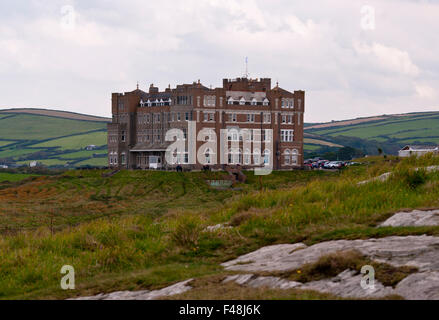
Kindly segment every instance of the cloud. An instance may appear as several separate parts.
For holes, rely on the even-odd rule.
[[[408,52],[393,47],[389,47],[379,43],[374,43],[370,45],[363,43],[358,43],[354,42],[354,47],[357,53],[361,55],[372,55],[375,59],[378,64],[383,68],[393,72],[411,76],[415,76],[419,74],[419,69],[411,60]]]
[[[104,0],[76,1],[62,0],[21,2],[6,0],[0,3],[0,107],[47,107],[108,116],[110,112],[110,92],[133,90],[138,80],[144,90],[152,82],[162,87],[199,79],[207,85],[220,86],[222,78],[241,76],[245,71],[244,57],[249,56],[249,68],[251,77],[270,77],[287,90],[306,89],[306,121],[321,121],[387,113],[428,110],[439,103],[435,88],[439,88],[439,43],[437,37],[439,5],[426,1],[382,1],[372,0],[367,3],[375,9],[376,30],[364,31],[361,26],[363,0],[340,0],[335,7],[334,1],[320,0],[318,4],[303,0],[242,0],[130,1]],[[74,28],[63,28],[62,22],[66,15],[60,9],[69,4],[75,9],[76,18]]]

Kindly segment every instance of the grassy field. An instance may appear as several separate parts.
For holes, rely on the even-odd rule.
[[[159,288],[175,282],[195,277],[205,279],[204,287],[224,293],[221,297],[230,299],[255,297],[299,299],[332,297],[304,292],[252,291],[221,285],[218,280],[227,273],[220,267],[220,263],[269,244],[303,242],[310,244],[331,239],[352,239],[414,234],[439,234],[439,227],[374,228],[377,224],[387,218],[395,211],[407,208],[439,207],[439,173],[414,172],[415,167],[439,164],[439,157],[428,157],[401,160],[393,157],[364,159],[365,165],[349,168],[341,172],[306,171],[278,172],[262,178],[262,190],[258,178],[249,173],[247,182],[229,190],[215,190],[208,187],[204,180],[221,177],[222,173],[193,173],[122,171],[111,177],[102,178],[102,170],[69,171],[59,176],[39,177],[25,183],[0,190],[0,226],[7,226],[0,241],[0,298],[63,298],[122,290],[149,289]],[[62,291],[59,286],[61,265],[74,265],[76,277],[76,291]],[[389,170],[395,173],[388,182],[375,182],[359,186],[357,182],[377,176]],[[204,231],[206,227],[226,222],[234,228],[208,232]],[[208,297],[201,287],[185,296],[191,298]]]
[[[90,164],[97,163],[103,167],[107,164],[93,158],[93,153],[107,153],[104,149],[88,153],[84,150],[87,145],[95,145],[102,148],[107,145],[106,119],[84,115],[46,110],[18,110],[0,111],[0,138],[0,163],[4,162],[26,164],[35,159],[48,166],[63,166],[68,165],[75,166],[75,162],[83,161]]]
[[[439,143],[439,112],[429,112],[425,113],[418,113],[408,114],[401,116],[385,116],[381,119],[377,120],[371,117],[371,121],[365,121],[354,124],[349,124],[349,122],[332,123],[328,123],[326,127],[316,128],[309,127],[305,128],[305,132],[316,135],[328,140],[342,136],[359,138],[371,141],[375,140],[381,144],[388,145],[392,144],[396,146],[401,147],[407,144],[414,143],[435,144]]]
[[[40,140],[60,137],[78,133],[79,132],[85,132],[100,129],[105,129],[105,123],[86,121],[82,121],[33,115],[18,114],[6,119],[0,119],[0,136],[4,138],[15,137],[12,139],[21,140]]]
[[[95,132],[78,135],[71,136],[63,138],[50,140],[49,141],[34,145],[34,147],[41,148],[53,147],[57,147],[62,150],[82,149],[87,146],[93,144],[97,146],[103,146],[107,144],[107,135],[106,131],[98,131],[100,132]]]
[[[30,177],[35,177],[39,175],[27,174],[15,173],[1,172],[0,172],[0,183],[3,182],[7,181],[12,182],[20,181],[26,179]]]

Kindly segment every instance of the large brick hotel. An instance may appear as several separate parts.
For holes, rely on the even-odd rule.
[[[272,151],[273,169],[277,170],[299,168],[303,163],[303,122],[305,99],[304,91],[288,92],[277,85],[272,88],[270,78],[253,79],[245,78],[231,79],[223,79],[223,87],[211,89],[198,82],[179,85],[175,88],[168,87],[162,92],[152,84],[147,92],[137,89],[131,92],[112,94],[112,123],[108,124],[108,161],[110,167],[134,169],[165,168],[170,169],[179,164],[184,168],[193,169],[201,169],[207,162],[216,170],[228,165],[235,166],[239,164],[243,169],[256,167],[251,160],[256,151],[263,158]],[[193,121],[196,133],[208,129],[216,134],[217,150],[208,150],[205,163],[201,164],[198,160],[190,161],[187,154],[182,155],[178,164],[167,164],[165,157],[165,151],[172,141],[165,141],[165,134],[170,129],[177,128],[182,130],[186,139],[189,121]],[[257,151],[245,148],[240,131],[244,129],[261,129],[261,149]],[[220,160],[220,129],[228,129],[228,143],[235,141],[234,148],[230,148],[224,162]],[[264,133],[267,129],[272,129],[271,149],[264,148],[266,138]],[[197,148],[205,142],[196,141]]]

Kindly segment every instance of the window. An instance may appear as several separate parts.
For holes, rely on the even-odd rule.
[[[283,108],[287,108],[288,106],[288,102],[284,99],[282,99],[281,104],[282,109]]]
[[[282,123],[286,123],[287,117],[286,115],[282,115]]]
[[[267,149],[265,149],[264,152],[264,164],[270,164],[270,151]]]
[[[290,99],[289,103],[289,107],[293,109],[294,107],[294,99]]]
[[[237,120],[237,115],[234,113],[230,114],[229,115],[229,121],[236,122]]]
[[[150,121],[150,114],[147,114],[146,117],[146,122],[149,123]]]
[[[204,122],[207,122],[208,120],[208,118],[209,114],[207,113],[203,113],[204,118]]]
[[[240,149],[232,148],[234,149],[229,149],[228,156],[228,163],[231,164],[241,164],[242,162],[242,154],[241,149]]]
[[[228,131],[228,140],[231,141],[239,141],[239,135],[238,130],[234,129],[232,129]]]
[[[215,107],[216,103],[216,96],[204,96],[204,106],[209,107]]]
[[[270,105],[269,104],[269,101],[266,97],[263,101],[263,105],[266,106]]]
[[[247,114],[247,122],[254,122],[255,120],[255,114]]]
[[[250,165],[251,161],[251,153],[249,149],[246,149],[244,153],[244,164],[246,165]]]
[[[242,97],[239,102],[240,105],[245,105],[246,101],[244,97]]]
[[[123,166],[126,162],[125,154],[123,153],[122,152],[121,159],[121,163]]]
[[[264,118],[263,122],[266,123],[271,123],[271,115],[270,113],[266,113],[264,114]]]
[[[294,130],[281,130],[281,142],[293,142]]]
[[[181,117],[180,113],[177,113],[177,121],[181,121]]]
[[[210,121],[214,121],[214,113],[203,113],[204,115],[204,121],[206,122]]]
[[[295,148],[292,152],[292,163],[293,165],[297,165],[298,163],[298,156],[299,154],[297,150]]]
[[[287,118],[287,122],[288,124],[292,124],[293,118],[293,116],[292,115],[288,115]]]
[[[251,105],[255,106],[256,104],[257,106],[257,102],[256,98],[253,98],[251,102]]]
[[[187,111],[185,114],[185,120],[188,121],[189,119],[189,114]]]
[[[285,165],[289,165],[290,163],[290,152],[287,148],[287,150],[285,150],[284,155],[284,163]]]
[[[124,142],[125,142],[125,131],[122,131],[121,134],[121,141]]]
[[[228,100],[228,105],[233,105],[234,104],[234,100],[231,96]]]

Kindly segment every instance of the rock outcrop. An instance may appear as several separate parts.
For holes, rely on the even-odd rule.
[[[284,244],[265,247],[231,261],[221,264],[228,270],[247,272],[247,278],[239,277],[228,281],[240,280],[243,285],[255,286],[260,283],[264,286],[275,288],[283,287],[312,290],[330,293],[341,297],[360,298],[379,298],[390,295],[398,295],[407,299],[439,299],[439,237],[424,236],[388,237],[379,239],[357,240],[340,240],[323,242],[311,246],[307,246],[301,243],[297,244]],[[398,283],[395,288],[383,286],[379,281],[375,280],[375,288],[366,290],[360,284],[363,275],[348,269],[333,278],[309,282],[304,284],[275,277],[256,277],[251,272],[269,272],[291,271],[299,269],[306,264],[317,262],[320,257],[333,253],[348,250],[356,250],[374,261],[391,265],[395,267],[409,266],[417,268],[419,272],[411,274]]]
[[[151,300],[183,293],[191,289],[191,288],[188,284],[194,279],[190,279],[159,290],[147,291],[149,290],[133,291],[122,291],[114,292],[106,294],[99,294],[94,296],[84,297],[77,298],[72,300]]]
[[[395,214],[391,217],[379,225],[381,227],[390,227],[413,226],[435,226],[439,225],[439,210],[433,210],[427,211],[415,210],[408,212],[399,212]]]

